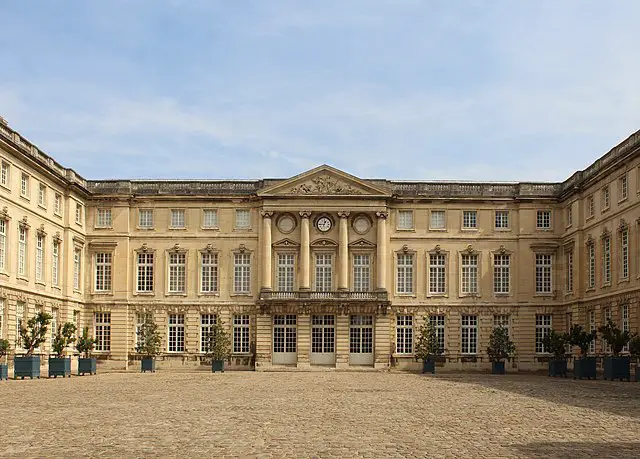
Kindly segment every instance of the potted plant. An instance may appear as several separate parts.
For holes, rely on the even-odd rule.
[[[443,350],[439,348],[437,336],[435,328],[433,326],[429,317],[425,315],[424,319],[424,323],[420,326],[414,352],[415,358],[423,362],[422,373],[430,373],[435,374],[435,365],[436,357],[442,354]]]
[[[552,359],[549,362],[549,376],[567,376],[566,345],[568,341],[568,334],[564,333],[560,334],[551,329],[547,335],[543,339],[543,343],[545,350],[553,355]]]
[[[512,354],[516,351],[515,344],[510,339],[508,331],[505,327],[499,326],[494,328],[489,339],[489,345],[487,348],[487,353],[492,364],[492,374],[505,374],[505,360],[509,361]]]
[[[596,379],[596,358],[592,356],[590,358],[587,354],[591,343],[596,339],[597,335],[596,331],[587,332],[580,324],[574,324],[571,328],[569,334],[569,343],[573,346],[579,347],[580,351],[580,358],[574,360],[574,379],[591,378]]]
[[[96,375],[96,358],[91,358],[91,353],[94,348],[96,340],[90,337],[89,338],[88,327],[84,327],[82,335],[77,341],[76,348],[81,355],[85,357],[80,356],[78,359],[78,375],[83,375],[87,373]]]
[[[630,340],[629,345],[629,351],[631,355],[632,355],[636,362],[635,373],[635,381],[640,383],[640,336],[636,335]]]
[[[155,356],[159,354],[161,345],[161,339],[157,324],[153,320],[152,315],[146,315],[143,323],[140,328],[136,345],[136,351],[142,355],[141,366],[141,372],[146,372],[148,371],[155,372]]]
[[[598,329],[603,339],[609,344],[613,355],[604,357],[604,380],[625,379],[630,380],[630,356],[620,356],[620,353],[633,337],[629,331],[623,331],[615,325],[611,319],[608,319],[607,323]]]
[[[20,331],[21,345],[26,351],[25,355],[14,357],[14,379],[27,377],[34,378],[32,377],[40,378],[40,355],[33,355],[34,351],[47,340],[48,327],[52,318],[50,314],[43,312],[39,312],[28,320],[26,326],[21,326]]]
[[[64,356],[65,349],[75,341],[76,325],[67,322],[61,326],[58,326],[52,346],[55,357],[49,357],[49,377],[66,376],[71,376],[71,358]]]
[[[7,355],[10,350],[10,344],[8,340],[4,339],[0,339],[0,359],[3,359]],[[8,364],[4,363],[0,363],[0,380],[5,379],[3,380],[8,380]]]
[[[217,322],[211,326],[208,336],[206,355],[212,359],[212,372],[221,371],[219,372],[224,372],[224,360],[230,356],[231,344],[231,339],[221,320]]]

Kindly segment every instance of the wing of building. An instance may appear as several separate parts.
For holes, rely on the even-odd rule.
[[[55,327],[65,321],[88,327],[97,339],[96,352],[105,367],[124,368],[135,356],[136,332],[146,314],[151,314],[164,333],[160,366],[200,366],[207,329],[216,321],[222,321],[232,333],[233,367],[260,370],[284,366],[303,368],[323,365],[339,367],[418,368],[413,356],[416,333],[425,316],[434,324],[447,368],[472,369],[489,367],[486,350],[490,333],[496,325],[506,326],[517,347],[514,369],[541,369],[548,356],[541,339],[552,329],[564,331],[574,322],[594,330],[609,317],[622,328],[638,332],[640,283],[640,131],[562,183],[522,183],[414,182],[362,179],[325,165],[286,179],[184,181],[180,180],[87,180],[58,163],[2,121],[0,129],[0,336],[9,339],[20,354],[18,327],[39,310],[53,314]],[[592,344],[592,354],[607,351],[600,339]],[[39,350],[45,355],[52,351],[50,341]]]

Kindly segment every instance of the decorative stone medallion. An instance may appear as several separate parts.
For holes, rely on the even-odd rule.
[[[370,230],[371,226],[371,222],[367,217],[363,215],[359,215],[354,219],[353,223],[353,227],[355,231],[359,234],[366,234]]]
[[[289,214],[285,214],[278,219],[277,226],[281,233],[286,234],[291,233],[295,229],[296,225],[296,221],[294,217]]]

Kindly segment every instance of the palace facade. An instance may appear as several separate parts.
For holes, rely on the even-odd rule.
[[[97,339],[96,352],[103,367],[126,368],[135,357],[136,332],[146,314],[151,314],[163,333],[163,349],[158,366],[193,367],[203,364],[203,338],[215,320],[228,325],[233,341],[232,367],[261,370],[289,367],[419,368],[413,357],[417,329],[427,317],[435,325],[448,369],[483,369],[489,366],[486,349],[492,328],[506,325],[518,349],[511,370],[542,368],[548,356],[541,339],[552,329],[564,331],[574,322],[594,330],[609,317],[622,328],[637,331],[640,326],[640,130],[583,170],[561,183],[487,183],[375,180],[359,178],[325,165],[286,179],[234,180],[87,180],[57,162],[0,120],[0,332],[20,352],[18,327],[40,310],[53,314],[53,328],[65,321],[88,327]],[[592,344],[593,355],[608,351],[600,339]],[[44,356],[52,350],[50,341],[39,350]]]

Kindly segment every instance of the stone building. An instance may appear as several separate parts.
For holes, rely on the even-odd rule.
[[[518,348],[513,369],[540,369],[548,356],[541,339],[551,328],[564,331],[574,322],[593,329],[610,317],[623,328],[638,331],[640,280],[640,130],[588,167],[560,183],[469,183],[362,179],[325,165],[286,179],[184,181],[180,180],[87,180],[54,160],[1,121],[0,126],[0,335],[17,344],[19,324],[40,310],[52,313],[55,325],[68,321],[89,328],[97,339],[96,354],[104,367],[125,368],[135,357],[136,331],[146,314],[151,314],[164,334],[159,366],[200,366],[203,337],[214,320],[222,320],[233,336],[233,367],[263,370],[285,366],[308,368],[315,366],[418,368],[413,356],[414,336],[425,315],[435,324],[448,369],[484,369],[489,365],[485,349],[493,326],[506,325]],[[607,351],[600,339],[591,346],[593,354]],[[40,351],[46,355],[52,344],[47,342]]]

